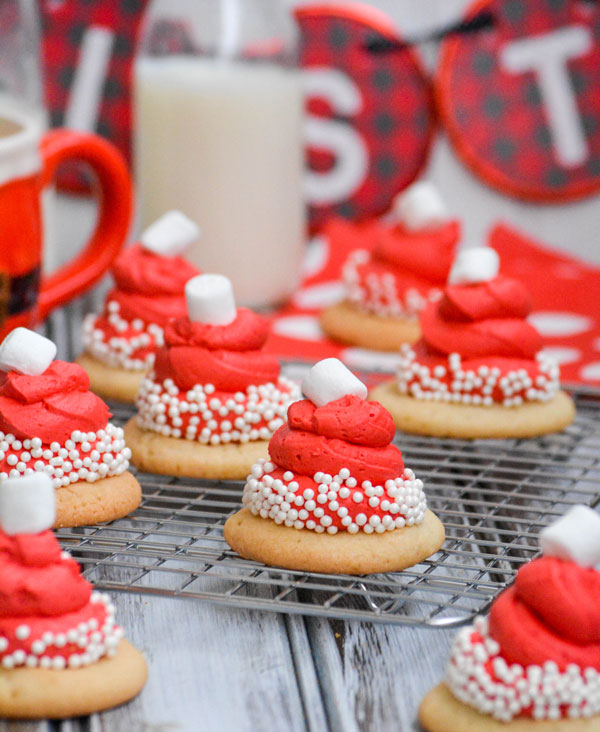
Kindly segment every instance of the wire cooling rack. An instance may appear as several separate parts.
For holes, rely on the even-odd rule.
[[[101,589],[193,598],[237,607],[389,623],[434,626],[453,626],[467,622],[488,607],[495,596],[512,580],[519,567],[537,554],[537,533],[576,502],[596,506],[600,501],[600,391],[574,390],[578,408],[576,422],[563,433],[532,440],[446,440],[397,434],[396,441],[407,463],[425,483],[429,506],[444,521],[447,537],[442,550],[421,564],[399,573],[355,577],[273,569],[237,556],[223,540],[224,521],[239,508],[243,482],[181,479],[137,473],[144,494],[141,506],[127,518],[104,525],[58,531],[59,540],[83,564],[86,577]],[[114,421],[121,424],[133,413],[129,409],[113,406]]]

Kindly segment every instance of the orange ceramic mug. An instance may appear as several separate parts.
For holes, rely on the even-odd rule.
[[[114,146],[95,135],[66,130],[55,130],[40,136],[39,126],[28,118],[0,113],[0,339],[17,326],[31,327],[46,317],[53,308],[81,293],[101,277],[118,253],[128,233],[132,207],[132,185],[125,162]],[[59,165],[74,160],[87,163],[97,178],[99,193],[99,209],[96,227],[86,246],[73,260],[48,277],[41,276],[43,229],[41,210],[41,191],[50,183]]]

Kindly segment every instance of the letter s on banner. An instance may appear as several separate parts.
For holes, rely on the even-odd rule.
[[[363,183],[368,172],[369,162],[368,150],[363,138],[352,125],[345,121],[315,116],[309,114],[305,124],[305,139],[308,147],[327,150],[333,154],[335,161],[333,166],[330,170],[322,172],[306,170],[305,188],[309,204],[323,205],[337,203],[353,195]],[[307,96],[324,98],[329,104],[336,116],[351,117],[361,111],[362,107],[361,93],[355,83],[345,74],[339,70],[328,68],[310,68],[303,71],[304,87]]]
[[[359,220],[379,215],[388,209],[394,196],[417,177],[426,163],[434,125],[430,86],[416,56],[409,47],[389,53],[372,53],[369,45],[378,40],[400,40],[396,29],[389,17],[371,6],[354,5],[302,6],[295,10],[302,36],[300,62],[307,94],[308,118],[305,129],[308,152],[306,187],[309,204],[311,229],[315,230],[333,215]]]

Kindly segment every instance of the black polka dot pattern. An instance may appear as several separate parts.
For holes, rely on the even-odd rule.
[[[544,201],[563,201],[585,196],[600,188],[599,164],[600,152],[600,3],[577,0],[491,0],[476,3],[469,13],[488,11],[495,20],[491,29],[465,35],[449,37],[443,42],[436,82],[440,116],[458,153],[472,170],[493,186],[521,198]],[[580,164],[565,164],[559,155],[538,79],[534,71],[510,72],[503,64],[503,50],[507,44],[527,37],[539,37],[569,26],[583,26],[593,39],[591,51],[569,60],[567,71],[585,141],[586,157]]]

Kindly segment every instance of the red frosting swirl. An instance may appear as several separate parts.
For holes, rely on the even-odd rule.
[[[374,484],[382,485],[387,480],[396,478],[402,474],[404,466],[400,450],[390,443],[394,435],[394,425],[391,416],[378,402],[367,402],[351,394],[318,408],[307,400],[293,403],[288,410],[288,424],[280,427],[270,440],[269,454],[276,465],[300,475],[311,476],[320,471],[334,475],[346,467],[357,481],[369,480]]]
[[[130,322],[137,319],[164,327],[171,319],[185,317],[187,310],[187,306],[183,293],[176,295],[143,295],[113,290],[107,294],[107,302],[116,302],[119,306],[119,316],[126,321]],[[108,320],[106,316],[102,316],[96,323],[96,326],[106,331],[107,337],[127,337],[127,332],[123,333],[115,329]],[[135,330],[130,337],[138,334]]]
[[[459,353],[463,358],[500,357],[523,359],[533,359],[542,346],[541,336],[534,327],[524,319],[531,310],[531,300],[524,286],[517,281],[500,276],[490,281],[474,285],[449,285],[439,303],[431,303],[422,312],[420,318],[424,341],[427,346],[441,354]]]
[[[185,316],[187,310],[184,294],[185,283],[200,272],[183,257],[169,257],[156,254],[143,248],[141,244],[136,244],[123,250],[113,265],[113,274],[117,287],[110,291],[106,298],[104,313],[96,320],[95,327],[105,331],[107,339],[112,337],[127,338],[129,333],[118,331],[109,320],[108,303],[117,303],[119,307],[119,317],[129,322],[137,319],[164,327],[171,319]],[[130,338],[136,336],[137,332],[129,334]]]
[[[264,319],[246,308],[238,308],[236,319],[225,327],[192,322],[187,318],[181,318],[170,322],[165,330],[165,347],[158,351],[155,363],[155,380],[161,383],[166,379],[172,379],[179,389],[187,391],[197,384],[213,384],[216,389],[230,392],[243,391],[249,386],[277,382],[280,370],[277,358],[260,350],[268,337],[268,324]]]
[[[197,269],[181,256],[173,257],[159,255],[143,248],[141,244],[135,244],[122,251],[113,264],[113,275],[118,289],[124,293],[154,297],[162,295],[183,295],[186,282],[199,273]]]
[[[566,671],[568,664],[576,664],[582,668],[592,667],[600,671],[600,573],[594,569],[581,567],[577,564],[550,557],[542,557],[523,567],[519,572],[514,586],[505,591],[492,605],[489,620],[489,631],[491,636],[500,646],[502,656],[510,663],[518,663],[524,666],[535,665],[541,666],[548,661],[555,661],[561,671]]]
[[[52,531],[45,531],[38,534],[9,536],[0,533],[0,664],[7,669],[25,665],[46,668],[62,668],[87,665],[114,651],[122,635],[121,629],[113,623],[114,609],[105,597],[92,592],[92,586],[81,576],[78,564],[62,551]]]
[[[382,228],[373,252],[373,258],[406,272],[410,272],[431,283],[443,285],[446,281],[454,259],[456,245],[460,237],[460,225],[458,221],[451,221],[433,230],[414,232],[408,231],[401,223],[389,228]]]
[[[243,502],[254,515],[291,527],[335,534],[339,531],[373,533],[381,533],[419,524],[423,521],[427,508],[423,485],[410,469],[405,468],[400,450],[391,443],[394,435],[394,425],[391,416],[379,403],[365,401],[353,395],[348,395],[319,407],[304,399],[288,407],[288,424],[280,427],[271,439],[269,446],[270,462],[259,461],[253,467],[244,489]]]
[[[43,374],[36,376],[22,375],[12,371],[2,375],[0,383],[0,431],[11,433],[20,439],[40,438],[43,443],[59,442],[64,443],[75,430],[96,432],[106,427],[110,415],[107,405],[97,396],[89,391],[89,378],[84,370],[77,364],[54,360]]]
[[[92,589],[91,584],[81,576],[79,566],[75,560],[63,556],[59,545],[51,531],[46,531],[36,535],[24,535],[8,536],[0,532],[0,617],[21,616],[55,616],[76,611],[83,607],[89,600]]]
[[[235,320],[226,326],[212,325],[190,321],[187,317],[171,322],[165,330],[165,342],[167,346],[199,346],[209,350],[249,351],[260,349],[266,342],[269,331],[269,326],[266,320],[247,308],[238,308]]]

